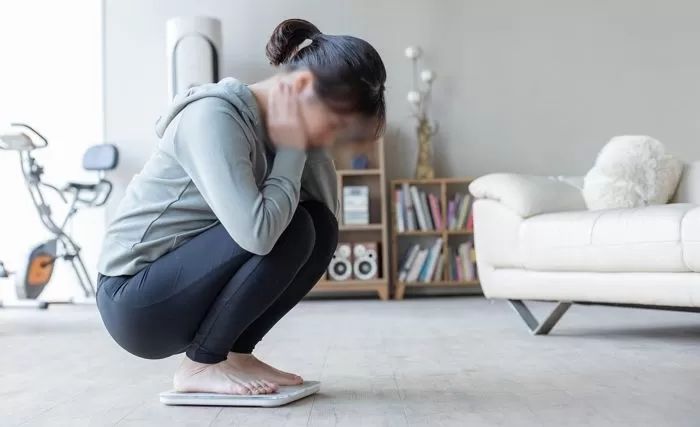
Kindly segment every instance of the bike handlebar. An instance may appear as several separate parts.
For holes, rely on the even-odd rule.
[[[11,126],[23,128],[29,131],[36,137],[38,138],[41,143],[41,145],[34,144],[34,139],[29,136],[34,146],[34,149],[44,148],[48,146],[48,140],[41,134],[36,130],[30,126],[26,124],[22,123],[11,123]]]

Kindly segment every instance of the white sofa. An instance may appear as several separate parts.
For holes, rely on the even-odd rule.
[[[476,199],[474,205],[475,241],[478,269],[485,297],[509,300],[534,334],[547,334],[572,303],[604,303],[697,311],[700,306],[700,161],[686,166],[672,203],[632,209],[587,210],[580,190],[583,180],[579,177],[546,177],[509,174],[493,174],[480,177],[470,185],[470,191]],[[549,316],[541,322],[537,321],[522,300],[554,301],[559,303]]]

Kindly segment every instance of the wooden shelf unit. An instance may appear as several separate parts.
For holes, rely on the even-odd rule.
[[[398,282],[398,284],[408,287],[455,287],[462,288],[472,286],[480,286],[480,282],[478,280],[462,281],[458,281],[440,280],[426,283],[424,282]]]
[[[389,300],[389,288],[386,280],[381,279],[379,280],[355,280],[339,281],[323,280],[319,281],[312,291],[314,296],[322,293],[337,294],[374,293],[375,291],[381,300]]]
[[[379,140],[360,143],[351,143],[337,144],[333,148],[333,155],[337,170],[337,176],[338,196],[340,200],[339,219],[339,242],[344,243],[367,242],[378,242],[379,262],[379,278],[372,280],[353,280],[339,281],[329,280],[326,274],[315,286],[310,293],[315,296],[322,294],[344,294],[376,293],[380,299],[385,300],[389,299],[389,277],[390,273],[389,262],[389,251],[386,184],[385,171],[384,140]],[[343,225],[343,189],[344,185],[368,185],[370,195],[370,223],[365,225]],[[351,169],[352,159],[356,154],[365,154],[369,160],[369,169]]]
[[[340,225],[339,228],[340,231],[352,231],[373,230],[381,230],[385,227],[384,226],[383,224],[370,224],[366,225]]]
[[[378,175],[382,174],[382,169],[359,169],[358,170],[350,169],[337,170],[337,174],[340,176],[361,176]]]
[[[407,288],[421,287],[427,289],[431,288],[464,289],[473,292],[480,289],[480,280],[456,281],[446,279],[448,273],[445,268],[442,279],[429,282],[402,282],[398,280],[401,258],[404,254],[399,247],[403,240],[411,241],[417,239],[429,237],[442,237],[442,252],[446,254],[451,240],[473,240],[473,230],[464,229],[450,230],[445,227],[441,230],[413,231],[398,232],[396,221],[395,191],[402,188],[403,184],[414,185],[422,188],[426,187],[438,190],[442,224],[447,224],[447,218],[448,196],[454,193],[455,187],[462,187],[457,190],[464,194],[469,194],[468,187],[473,178],[467,177],[463,178],[406,179],[392,180],[390,190],[392,231],[391,235],[392,247],[392,275],[394,286],[394,298],[403,300]],[[472,263],[475,259],[476,251],[472,249],[470,256]]]

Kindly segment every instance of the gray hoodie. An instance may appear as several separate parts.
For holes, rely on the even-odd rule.
[[[156,123],[156,133],[161,139],[141,172],[133,177],[106,233],[97,270],[106,276],[133,275],[155,260],[202,232],[221,223],[236,243],[249,252],[261,255],[268,253],[289,223],[300,200],[313,199],[323,201],[336,215],[338,207],[335,166],[326,150],[305,151],[288,148],[274,148],[269,141],[255,97],[245,84],[228,77],[218,83],[198,86],[175,98],[171,107]]]

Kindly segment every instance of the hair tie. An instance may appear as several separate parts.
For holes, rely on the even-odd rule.
[[[290,56],[290,60],[291,59],[297,56],[301,50],[313,44],[313,40],[311,38],[307,38],[301,43],[300,43]]]

